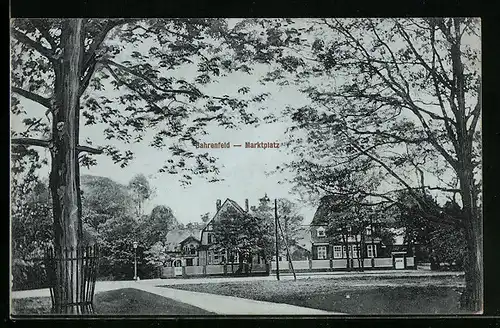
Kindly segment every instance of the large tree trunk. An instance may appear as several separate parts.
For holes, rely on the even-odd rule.
[[[478,312],[483,310],[483,263],[482,254],[483,244],[482,240],[483,236],[482,231],[482,219],[477,210],[473,180],[468,174],[464,174],[461,180],[461,185],[463,204],[463,219],[465,236],[467,245],[467,249],[464,268],[465,273],[466,287],[461,299],[462,306],[466,309],[471,311]],[[469,172],[470,176],[473,173]]]
[[[79,105],[79,96],[80,78],[84,48],[83,47],[83,34],[82,19],[71,19],[64,22],[61,37],[62,58],[55,64],[55,91],[52,111],[53,115],[51,158],[50,186],[53,202],[54,232],[54,245],[57,258],[64,259],[70,256],[75,257],[77,248],[81,243],[83,237],[81,215],[81,201],[79,185],[79,168],[77,147],[78,143]],[[81,262],[73,261],[63,261],[63,266],[57,266],[56,283],[55,297],[60,306],[54,310],[60,313],[80,314],[85,311],[82,304],[78,304],[79,282],[77,278],[78,271],[82,268]],[[69,250],[69,254],[64,250]]]
[[[466,289],[462,296],[462,305],[467,309],[475,312],[482,311],[483,285],[482,246],[482,219],[477,210],[478,192],[475,185],[473,160],[473,146],[474,128],[468,129],[468,121],[472,117],[468,117],[466,107],[466,78],[462,61],[461,44],[461,36],[462,18],[454,18],[454,41],[451,45],[451,56],[453,71],[453,87],[451,95],[456,99],[456,104],[453,109],[455,114],[456,124],[456,136],[457,144],[455,148],[457,155],[456,171],[459,178],[463,210],[462,220],[467,244],[467,251],[465,267]],[[479,112],[475,114],[479,118],[481,107],[481,90],[479,85],[477,108]]]

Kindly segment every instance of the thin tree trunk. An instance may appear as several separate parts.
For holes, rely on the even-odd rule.
[[[83,52],[83,34],[82,19],[72,19],[64,22],[61,38],[62,58],[55,68],[55,97],[54,101],[52,134],[50,186],[53,203],[54,231],[56,256],[61,259],[74,255],[83,238],[81,215],[81,198],[79,184],[79,168],[77,147],[78,143],[79,101],[80,76]],[[63,265],[57,266],[56,279],[56,285],[60,287],[56,289],[56,297],[63,306],[54,310],[61,313],[80,314],[85,310],[83,305],[78,305],[78,282],[76,278],[78,271],[83,267],[76,261],[64,261]]]
[[[344,243],[346,251],[346,259],[347,263],[346,267],[349,272],[351,267],[350,263],[350,259],[348,238],[348,234],[343,234],[342,236]]]

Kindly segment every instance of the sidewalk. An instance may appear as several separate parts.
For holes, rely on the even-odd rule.
[[[342,313],[329,312],[321,310],[296,306],[282,303],[274,303],[221,295],[181,290],[157,286],[162,285],[166,285],[166,280],[160,279],[153,280],[133,281],[115,281],[97,282],[95,292],[99,293],[107,291],[125,288],[132,288],[151,293],[203,309],[207,311],[222,315],[336,315]],[[36,290],[32,290],[12,292],[11,297],[15,299],[21,298],[38,297],[50,297],[50,293],[49,289],[40,289]],[[201,282],[198,279],[197,283]]]
[[[144,285],[140,284],[135,288],[148,292],[165,297],[203,309],[221,315],[339,315],[343,313],[328,312],[321,310],[296,306],[282,303],[276,303],[252,300],[228,296],[205,293],[181,290],[169,288]]]
[[[96,281],[96,293],[104,291],[126,288],[136,288],[137,285],[154,287],[159,286],[185,284],[215,283],[226,282],[251,281],[276,280],[275,273],[268,276],[246,277],[206,277],[183,279],[184,278],[156,279],[136,281]],[[450,277],[463,276],[463,272],[444,272],[428,271],[410,270],[392,271],[376,270],[378,271],[354,272],[309,272],[297,273],[297,279],[319,279],[323,278],[332,279],[355,278],[373,278],[378,277],[388,279],[404,278],[437,277]],[[49,289],[37,289],[35,290],[15,291],[11,293],[11,298],[46,297],[50,297]],[[293,279],[293,273],[280,273],[280,280],[286,280]]]

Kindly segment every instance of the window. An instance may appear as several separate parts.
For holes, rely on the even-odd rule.
[[[375,257],[374,251],[375,247],[375,245],[369,244],[367,246],[367,257],[370,258]]]
[[[333,251],[334,258],[341,258],[343,257],[342,252],[342,246],[334,246],[333,249],[334,253]]]
[[[208,244],[211,244],[212,242],[212,235],[213,234],[209,233],[207,235],[207,240]]]
[[[357,246],[355,245],[349,245],[348,249],[349,251],[349,257],[352,258],[357,258],[358,254],[357,253]],[[345,258],[347,257],[346,250],[345,246],[342,246],[342,252],[343,258]]]
[[[318,246],[317,251],[318,255],[318,259],[326,259],[327,257],[327,251],[326,246]]]
[[[367,226],[369,227],[366,227],[366,234],[367,236],[371,236],[372,232],[372,230],[371,226]]]
[[[325,229],[322,227],[321,227],[317,229],[317,236],[319,237],[323,237],[327,236],[325,234]]]
[[[195,255],[196,253],[196,249],[192,244],[190,247],[190,253],[191,255]]]
[[[358,249],[357,245],[352,245],[351,247],[352,253],[351,253],[352,258],[358,258]]]

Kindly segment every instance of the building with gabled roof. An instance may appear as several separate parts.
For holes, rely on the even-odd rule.
[[[227,250],[223,250],[217,245],[213,231],[213,223],[220,219],[222,215],[231,209],[242,214],[248,213],[249,211],[248,199],[245,200],[245,208],[243,208],[234,200],[228,198],[222,203],[219,198],[216,202],[216,213],[207,223],[201,232],[200,239],[201,244],[199,250],[199,260],[200,265],[210,265],[228,263],[239,263],[241,254],[236,253],[232,254],[228,253]],[[260,264],[265,262],[263,258],[258,254],[252,257],[252,263]]]
[[[199,265],[199,258],[198,249],[201,243],[200,242],[201,229],[190,229],[184,228],[182,229],[175,229],[168,232],[166,238],[165,245],[166,243],[166,252],[170,259],[166,266],[194,266]]]

